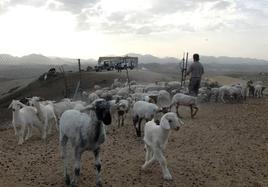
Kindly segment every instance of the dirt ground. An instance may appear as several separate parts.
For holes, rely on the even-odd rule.
[[[129,117],[128,123],[124,127],[118,128],[114,125],[109,128],[110,132],[107,136],[107,141],[101,146],[102,168],[102,177],[104,186],[213,186],[268,186],[268,97],[260,99],[250,99],[244,103],[240,104],[205,103],[200,106],[200,111],[195,119],[190,119],[189,108],[182,108],[182,114],[186,125],[177,132],[171,132],[165,154],[168,162],[168,166],[173,177],[173,181],[169,182],[163,180],[161,170],[159,164],[155,163],[149,167],[147,171],[141,171],[141,165],[143,164],[145,155],[143,141],[135,136],[135,132]],[[13,129],[1,129],[0,134],[0,186],[6,187],[53,186],[64,186],[63,173],[63,163],[59,155],[58,134],[55,129],[47,144],[41,142],[38,132],[34,131],[33,137],[24,144],[19,146],[15,137]],[[82,165],[79,186],[95,186],[94,158],[92,152],[84,152],[82,159]]]

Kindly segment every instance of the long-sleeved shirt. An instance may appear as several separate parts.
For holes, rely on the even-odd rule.
[[[203,65],[199,62],[193,62],[189,67],[187,71],[187,75],[189,75],[191,72],[191,78],[201,78],[201,77],[204,72],[204,70]]]

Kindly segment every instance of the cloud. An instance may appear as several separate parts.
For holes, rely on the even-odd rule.
[[[74,14],[78,14],[82,12],[84,8],[85,9],[90,8],[94,6],[98,1],[99,3],[99,0],[55,0],[58,2],[62,4],[61,9],[68,11],[69,11]]]
[[[47,1],[48,0],[23,0],[25,1],[19,0],[10,0],[9,2],[9,6],[24,5],[36,7],[40,7],[45,5]]]
[[[219,1],[211,8],[214,9],[223,10],[229,8],[227,7],[231,6],[231,3],[228,1]]]
[[[188,12],[195,11],[201,5],[204,3],[215,2],[215,0],[152,0],[152,6],[150,10],[152,13],[162,15],[172,14],[178,12]]]
[[[234,29],[253,28],[257,26],[267,26],[268,10],[268,0],[260,0],[256,1],[252,0],[150,0],[146,1],[146,8],[138,6],[126,7],[120,9],[120,5],[116,9],[107,5],[105,0],[18,0],[13,0],[5,1],[5,0],[0,3],[0,11],[5,12],[10,7],[18,5],[25,5],[37,7],[45,7],[50,10],[55,11],[68,11],[76,17],[78,31],[91,30],[96,30],[100,32],[116,34],[123,34],[128,33],[141,35],[148,34],[166,32],[170,31],[181,32],[216,31],[227,29]],[[130,0],[123,6],[128,6],[135,1]]]

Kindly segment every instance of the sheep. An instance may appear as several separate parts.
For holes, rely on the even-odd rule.
[[[37,109],[37,114],[38,116],[44,124],[44,128],[43,131],[44,131],[43,135],[43,139],[46,140],[47,132],[48,130],[48,134],[51,134],[52,127],[52,123],[54,123],[55,126],[58,131],[58,124],[56,116],[54,112],[53,104],[43,105],[43,104],[39,102],[40,98],[35,96],[29,99],[29,103]]]
[[[198,97],[202,102],[206,102],[210,100],[211,94],[211,88],[207,87],[201,87],[200,89],[199,87],[199,92]]]
[[[125,98],[127,98],[129,94],[130,90],[129,91],[129,87],[125,87],[121,88],[118,92],[117,95],[119,95]]]
[[[145,101],[145,97],[148,95],[145,93],[133,93],[135,94],[131,94],[131,98],[132,97],[134,101]]]
[[[118,127],[120,127],[120,124],[122,126],[124,125],[124,121],[129,110],[130,104],[128,100],[122,99],[123,100],[119,100],[117,109],[118,119],[117,117],[118,121]],[[121,120],[121,123],[120,122]]]
[[[118,80],[120,79],[114,79],[114,81],[112,85],[111,84],[111,88],[122,87],[123,84]]]
[[[157,103],[157,99],[159,95],[159,92],[157,91],[152,91],[148,92],[144,99],[145,101],[156,104]]]
[[[238,99],[240,99],[240,98],[244,100],[246,100],[247,94],[247,90],[248,92],[247,88],[248,87],[242,84],[239,83],[232,86],[235,87],[241,90],[240,91],[239,93],[237,90],[237,95],[239,96]]]
[[[144,85],[138,84],[140,85],[132,85],[130,86],[131,90],[132,90],[136,93],[144,93],[145,89],[146,86]]]
[[[92,103],[94,100],[99,99],[99,96],[97,94],[93,92],[94,93],[89,94],[88,97],[88,103]]]
[[[73,105],[72,107],[71,100],[66,98],[64,99],[63,99],[59,102],[56,103],[52,102],[53,103],[53,107],[55,115],[56,115],[57,120],[58,122],[63,112],[69,109],[72,109]]]
[[[211,88],[211,96],[209,98],[210,101],[211,97],[215,97],[215,102],[218,102],[219,90],[219,88]]]
[[[97,90],[101,89],[102,88],[98,85],[94,85],[94,89]]]
[[[157,91],[165,89],[166,87],[154,84],[148,84],[145,88],[144,90],[147,92],[152,91],[158,90]]]
[[[110,112],[112,119],[112,121],[115,121],[116,120],[116,116],[117,108],[117,106],[118,108],[117,103],[120,99],[118,98],[116,99],[114,99],[109,101],[110,107]]]
[[[80,110],[84,108],[87,103],[80,100],[76,100],[78,101],[72,101],[70,102],[71,106],[71,109]]]
[[[18,135],[19,139],[18,143],[19,145],[23,144],[24,140],[25,131],[27,127],[27,134],[25,138],[25,140],[27,140],[31,137],[32,133],[32,127],[36,127],[41,133],[42,131],[42,124],[40,120],[37,115],[37,112],[35,108],[30,106],[27,106],[17,100],[13,100],[9,106],[8,108],[12,108],[12,117],[13,115],[12,123],[15,133],[15,135]],[[19,132],[17,132],[17,126],[20,127]]]
[[[89,94],[88,92],[84,91],[82,91],[81,96],[83,100],[86,100]]]
[[[110,105],[110,112],[112,117],[112,121],[117,121],[119,127],[124,125],[125,116],[128,112],[131,104],[131,100],[130,98],[126,99],[122,99],[118,98],[109,101]],[[121,124],[120,122],[121,120]]]
[[[242,97],[242,88],[236,85],[233,85],[229,88],[228,93],[229,91],[229,95],[233,101],[235,101],[239,102]]]
[[[160,121],[160,125],[157,125],[154,121],[154,119],[146,123],[144,129],[144,139],[146,153],[145,158],[145,163],[141,166],[144,171],[152,162],[156,160],[159,161],[160,165],[162,169],[163,177],[166,180],[172,180],[172,177],[167,167],[167,164],[166,159],[163,154],[167,144],[170,131],[170,130],[174,130],[178,131],[181,125],[185,124],[184,123],[180,118],[178,118],[176,114],[172,112],[168,112],[162,116]]]
[[[103,92],[103,90],[101,89],[99,89],[94,92],[99,98]]]
[[[260,98],[262,95],[263,88],[262,90],[263,86],[260,84],[256,84],[254,87],[254,96],[258,98]]]
[[[171,81],[167,83],[168,90],[172,90],[177,89],[181,87],[181,83],[177,81]]]
[[[100,148],[100,145],[104,143],[106,135],[105,130],[103,124],[107,125],[111,124],[111,117],[109,109],[110,109],[109,103],[103,99],[99,99],[94,101],[91,105],[87,106],[83,111],[72,110],[68,110],[63,113],[60,119],[60,123],[59,128],[60,130],[59,139],[61,151],[61,156],[64,161],[64,172],[65,184],[68,185],[76,186],[77,184],[80,173],[80,165],[82,153],[87,150],[93,151],[95,158],[95,167],[97,175],[97,180],[96,182],[97,186],[102,186],[100,173],[101,171]],[[67,158],[67,144],[70,139],[72,148],[74,151],[75,160],[74,165],[74,176],[71,183],[67,168],[68,163]]]
[[[161,111],[157,105],[152,103],[150,103],[143,101],[138,101],[134,104],[133,109],[133,115],[132,113],[133,120],[133,124],[136,131],[137,136],[140,137],[141,137],[141,123],[144,118],[146,120],[146,122],[152,119],[153,119],[156,114],[156,113]]]
[[[171,97],[169,93],[165,90],[161,90],[160,89],[159,94],[157,98],[157,102],[156,102],[159,107],[163,109],[163,112],[167,112],[169,111],[169,107],[171,102]]]
[[[176,112],[179,117],[180,117],[179,113],[178,112],[178,108],[180,105],[185,106],[189,106],[191,110],[191,118],[195,118],[194,117],[197,113],[197,112],[199,109],[197,105],[197,98],[193,96],[186,95],[181,93],[178,93],[174,95],[171,102],[170,109],[175,105],[176,107]]]
[[[219,90],[219,96],[222,102],[225,103],[226,103],[224,99],[225,96],[229,96],[229,91],[231,86],[225,85],[224,85],[220,87]]]

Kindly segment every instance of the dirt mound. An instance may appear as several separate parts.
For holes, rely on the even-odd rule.
[[[159,164],[155,163],[149,167],[147,171],[141,171],[141,165],[143,164],[145,155],[143,141],[136,137],[129,115],[126,125],[118,129],[115,124],[112,126],[105,142],[101,149],[102,167],[102,177],[104,186],[224,186],[268,186],[268,148],[267,150],[268,142],[268,115],[268,98],[262,99],[251,99],[241,104],[216,104],[214,103],[202,104],[196,118],[192,120],[189,113],[188,108],[183,108],[181,113],[184,117],[186,124],[180,131],[171,133],[165,154],[167,158],[169,168],[174,180],[171,182],[167,182],[162,179],[162,174]],[[0,182],[1,186],[17,187],[42,186],[63,186],[64,182],[63,177],[63,162],[60,158],[59,152],[58,133],[54,131],[47,144],[42,143],[37,132],[33,132],[34,136],[21,146],[17,146],[17,141],[14,134],[13,129],[0,131]],[[79,182],[79,186],[95,186],[94,159],[92,153],[88,152],[83,155],[82,160],[81,177]]]

